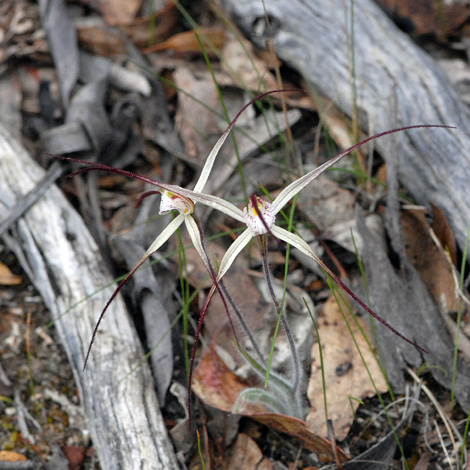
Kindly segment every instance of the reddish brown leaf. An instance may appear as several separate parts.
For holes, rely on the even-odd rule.
[[[170,4],[153,17],[142,17],[134,19],[131,23],[120,25],[119,28],[134,44],[140,48],[144,48],[153,43],[159,43],[168,39],[174,31],[178,20],[178,13],[173,4]],[[107,57],[119,55],[125,55],[127,52],[127,46],[124,40],[117,30],[110,29],[105,23],[100,23],[87,26],[79,26],[77,32],[80,46],[84,49],[93,53]]]
[[[126,45],[124,40],[114,31],[107,29],[105,25],[94,25],[92,26],[82,26],[77,29],[77,33],[79,45],[85,50],[98,55],[110,57],[127,53],[126,52]]]
[[[173,3],[169,2],[166,7],[159,11],[154,16],[138,18],[130,24],[119,27],[138,47],[144,48],[153,43],[158,43],[167,40],[173,34],[179,18],[178,11]]]
[[[397,22],[405,26],[407,30],[416,35],[434,34],[439,38],[443,40],[449,35],[462,34],[461,28],[469,18],[468,5],[464,2],[438,2],[435,0],[407,0],[403,1],[391,0],[378,0],[377,3],[381,4]]]
[[[165,50],[172,50],[179,54],[190,53],[201,53],[201,47],[196,36],[195,31],[187,31],[185,32],[176,34],[165,41],[146,48],[143,52],[147,54],[150,53]],[[200,41],[201,41],[206,52],[209,56],[213,56],[212,48],[221,49],[225,42],[225,31],[217,29],[218,30],[202,28],[197,31]]]
[[[450,265],[444,253],[433,241],[429,230],[429,225],[426,219],[424,211],[416,210],[406,210],[402,212],[402,224],[406,247],[407,255],[417,270],[432,296],[434,301],[443,313],[457,310],[458,306],[455,294],[455,284]],[[445,219],[441,218],[439,223],[444,224]]]
[[[192,386],[194,392],[206,404],[230,413],[239,395],[248,385],[232,372],[217,354],[213,348],[209,348],[204,353],[195,371]],[[308,428],[305,422],[299,419],[284,415],[266,412],[263,406],[247,403],[243,415],[249,416],[265,425],[278,431],[289,435],[298,440],[305,448],[316,453],[323,461],[335,461],[331,442],[326,439],[315,434]],[[350,458],[338,447],[336,451],[341,462],[347,462]]]
[[[69,470],[78,470],[83,462],[85,455],[85,448],[78,446],[66,446],[62,449],[65,455],[69,462]]]
[[[433,219],[432,228],[444,248],[449,251],[452,260],[455,265],[457,258],[457,251],[456,244],[453,232],[448,220],[443,212],[439,207],[432,205],[433,215]]]

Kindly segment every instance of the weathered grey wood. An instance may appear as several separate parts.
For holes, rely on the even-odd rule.
[[[6,237],[43,298],[52,316],[73,370],[95,448],[103,469],[177,469],[178,465],[161,416],[149,368],[145,363],[132,375],[125,377],[143,356],[142,350],[121,298],[115,300],[102,323],[86,369],[82,372],[84,357],[97,317],[112,292],[112,286],[98,292],[105,285],[111,282],[97,247],[80,217],[67,201],[57,187],[53,186],[18,222],[15,236]],[[5,215],[19,197],[33,188],[45,172],[35,163],[21,145],[0,125],[0,220]]]
[[[354,0],[354,42],[358,104],[363,130],[377,132],[397,127],[423,123],[456,125],[457,131],[429,129],[411,131],[375,141],[385,158],[398,158],[400,179],[420,204],[432,203],[445,210],[461,247],[464,243],[470,218],[469,190],[470,174],[470,114],[466,106],[462,104],[446,77],[433,60],[398,29],[371,0]],[[348,115],[352,115],[351,40],[351,2],[342,0],[268,0],[264,4],[270,18],[277,55],[301,73],[311,89],[331,99]],[[221,0],[249,36],[262,47],[269,36],[263,26],[264,18],[263,2],[250,0]]]

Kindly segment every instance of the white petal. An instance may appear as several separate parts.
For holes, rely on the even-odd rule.
[[[245,222],[245,217],[243,211],[228,201],[216,196],[196,192],[176,185],[160,184],[159,185],[162,189],[186,198],[190,200],[194,203],[198,202],[205,205],[213,208],[241,222]]]
[[[170,223],[160,234],[154,241],[148,249],[144,256],[149,256],[160,248],[178,228],[183,222],[186,216],[182,214],[177,215]]]
[[[189,216],[185,218],[185,224],[189,234],[194,247],[198,253],[204,263],[207,270],[211,273],[212,269],[210,264],[210,260],[207,257],[207,255],[204,249],[203,242],[201,238],[201,234],[197,224],[193,217]]]
[[[230,202],[216,196],[200,193],[192,193],[191,197],[194,201],[205,205],[213,208],[241,222],[245,222],[245,217],[243,211]]]
[[[215,145],[207,158],[203,168],[200,176],[195,186],[194,191],[197,192],[202,192],[205,185],[212,169],[215,159],[220,149],[224,143],[237,121],[240,116],[244,111],[247,108],[252,104],[262,98],[268,95],[275,93],[287,91],[292,91],[290,90],[271,90],[260,95],[253,99],[244,106],[243,107],[231,122],[228,127],[224,132]]]
[[[318,256],[302,238],[297,235],[286,230],[278,226],[274,226],[272,230],[273,235],[298,249],[300,251],[314,260],[326,272],[331,275],[333,273]]]
[[[205,185],[209,176],[216,157],[220,149],[230,133],[236,121],[234,120],[230,126],[226,130],[219,139],[213,148],[209,155],[201,172],[201,174],[194,188],[194,192],[201,192]]]
[[[367,138],[349,148],[300,178],[291,183],[283,190],[279,194],[273,202],[273,211],[275,215],[281,210],[284,205],[304,188],[314,179],[326,170],[332,166],[344,157],[363,145],[368,142],[381,137],[403,131],[422,128],[437,128],[441,127],[446,128],[452,128],[452,126],[432,125],[416,125],[391,130],[383,132]]]
[[[247,229],[236,239],[228,249],[225,254],[219,266],[217,277],[217,281],[220,281],[225,274],[233,263],[235,259],[241,251],[249,242],[253,237],[253,235],[249,229]]]

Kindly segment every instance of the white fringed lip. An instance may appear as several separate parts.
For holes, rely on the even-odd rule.
[[[195,206],[192,200],[186,197],[176,193],[166,190],[161,191],[161,195],[162,193],[159,213],[163,214],[167,213],[172,210],[177,210],[180,214],[185,215],[189,215],[194,213]]]
[[[271,203],[263,200],[257,196],[254,196],[256,203],[255,205],[251,199],[248,205],[244,210],[245,217],[247,226],[250,228],[254,235],[263,235],[269,232],[274,225],[275,221],[275,215],[272,209]]]

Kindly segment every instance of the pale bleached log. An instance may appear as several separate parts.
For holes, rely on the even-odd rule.
[[[464,245],[470,217],[470,114],[435,61],[400,31],[371,0],[356,0],[352,2],[341,0],[270,0],[265,2],[249,0],[221,0],[224,5],[251,39],[263,48],[270,32],[264,25],[265,7],[271,21],[271,28],[277,53],[280,58],[302,74],[311,89],[329,98],[348,115],[352,115],[353,99],[351,50],[354,43],[358,106],[363,130],[377,132],[397,127],[423,123],[456,125],[459,130],[453,131],[436,129],[416,130],[377,140],[375,144],[386,158],[399,160],[399,178],[418,202],[427,205],[432,203],[443,209],[449,219],[460,246]],[[351,2],[354,6],[354,36],[351,35]]]
[[[73,370],[94,446],[103,469],[178,469],[171,443],[168,438],[155,393],[154,384],[148,365],[144,363],[136,372],[126,377],[143,356],[140,344],[121,298],[116,299],[107,313],[98,333],[86,370],[82,371],[85,353],[99,314],[113,290],[113,286],[100,290],[111,281],[99,251],[82,220],[57,187],[53,186],[16,224],[14,236],[5,236],[48,307]],[[4,217],[20,196],[31,190],[45,173],[31,158],[24,148],[0,125],[0,220]]]

